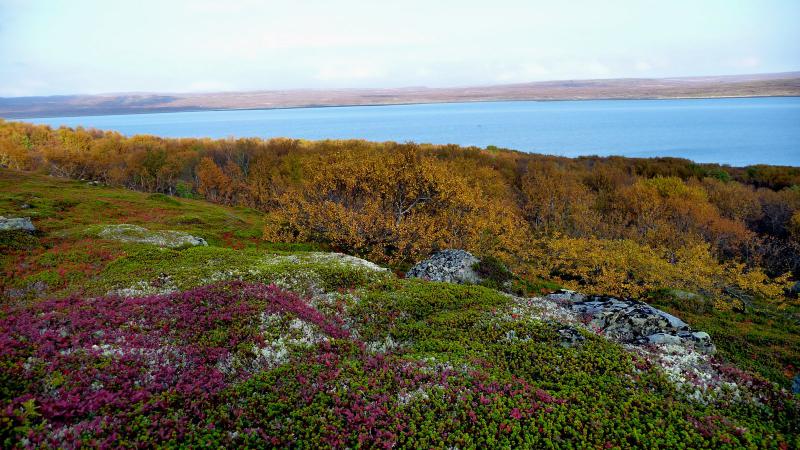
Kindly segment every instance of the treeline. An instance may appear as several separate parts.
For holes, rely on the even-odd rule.
[[[554,279],[566,285],[634,296],[661,287],[678,288],[739,302],[755,296],[781,297],[790,279],[800,274],[800,168],[765,166],[733,168],[673,158],[638,159],[615,157],[561,158],[490,148],[346,141],[308,141],[285,139],[166,139],[150,136],[125,137],[115,132],[51,127],[0,121],[0,165],[14,169],[45,172],[57,176],[97,181],[144,191],[184,196],[201,196],[213,202],[258,208],[269,217],[264,238],[277,241],[312,241],[402,268],[438,248],[457,247],[500,257],[528,277]]]

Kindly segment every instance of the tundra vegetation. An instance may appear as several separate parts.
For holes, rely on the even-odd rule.
[[[121,446],[478,447],[561,447],[580,442],[590,447],[799,447],[800,421],[797,396],[789,393],[800,366],[800,306],[792,287],[800,271],[800,168],[763,166],[732,168],[674,159],[560,158],[489,148],[344,141],[170,139],[0,121],[0,217],[31,217],[38,231],[0,231],[0,398],[0,438],[5,446]],[[538,295],[558,287],[646,300],[711,335],[719,351],[713,361],[725,387],[696,395],[692,380],[676,384],[660,367],[583,327],[581,345],[561,346],[558,324],[520,308],[515,298]],[[402,279],[397,275],[434,251],[460,247],[482,257],[475,270],[487,278],[481,287]],[[134,230],[138,236],[190,236],[207,245],[159,246],[157,238],[120,239],[110,231]],[[363,257],[388,269],[327,251]]]

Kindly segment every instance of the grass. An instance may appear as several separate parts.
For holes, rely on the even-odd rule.
[[[241,207],[234,208],[211,204],[204,201],[172,197],[161,194],[148,194],[116,188],[93,186],[84,182],[67,180],[32,174],[24,174],[0,168],[0,215],[11,217],[31,217],[38,229],[49,235],[65,238],[74,238],[82,235],[85,228],[91,225],[107,223],[130,223],[153,229],[171,229],[183,231],[205,238],[212,245],[236,247],[259,247],[265,245],[260,241],[263,225],[262,214],[255,210]]]
[[[125,223],[140,225],[153,230],[179,230],[204,238],[213,249],[207,251],[227,255],[219,257],[236,265],[235,250],[251,251],[248,256],[271,251],[292,252],[319,250],[319,246],[308,244],[272,244],[262,240],[263,215],[254,209],[225,207],[198,200],[172,197],[161,194],[148,194],[116,188],[93,186],[88,183],[0,169],[0,217],[31,217],[38,231],[35,235],[18,232],[0,232],[0,295],[23,299],[103,287],[113,281],[122,283],[124,277],[113,275],[110,281],[97,281],[112,262],[119,271],[129,266],[136,267],[138,260],[144,268],[149,264],[141,259],[143,254],[156,255],[152,248],[96,239],[95,234],[99,225]],[[160,255],[168,261],[180,253],[167,253]],[[130,277],[129,282],[142,281]],[[154,267],[160,267],[154,260]]]

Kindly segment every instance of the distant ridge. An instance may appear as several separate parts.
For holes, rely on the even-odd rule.
[[[466,87],[436,88],[423,87],[352,89],[303,89],[208,93],[177,93],[171,94],[139,93],[22,97],[0,98],[0,117],[12,119],[19,118],[113,114],[126,114],[189,111],[286,108],[333,106],[380,105],[426,103],[533,100],[645,99],[741,97],[777,96],[800,96],[800,72],[743,75],[660,78],[638,78],[567,80]]]

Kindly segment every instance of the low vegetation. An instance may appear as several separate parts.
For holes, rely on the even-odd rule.
[[[702,401],[692,400],[651,365],[600,337],[587,333],[580,346],[564,347],[555,324],[505,315],[510,298],[484,287],[405,280],[390,280],[356,284],[351,291],[306,299],[273,286],[228,282],[161,296],[127,297],[70,297],[4,309],[0,320],[4,411],[0,416],[0,435],[6,445],[59,446],[148,445],[354,447],[552,447],[579,441],[590,446],[717,448],[721,446],[797,446],[798,410],[793,397],[756,378],[735,391],[721,391]]]
[[[0,231],[0,397],[0,439],[5,447],[197,446],[350,447],[565,447],[580,441],[589,447],[792,448],[800,446],[799,398],[788,390],[800,367],[800,308],[791,287],[798,274],[800,172],[793,168],[727,168],[673,159],[555,158],[499,150],[352,141],[175,140],[0,122],[0,164],[12,169],[0,169],[0,217],[31,217],[38,231]],[[565,345],[563,325],[518,299],[559,288],[644,299],[710,334],[719,351],[713,362],[726,388],[697,394],[690,379],[679,385],[656,365],[578,324],[570,331],[579,343]],[[434,250],[463,247],[482,257],[474,269],[484,281],[480,287],[404,279],[399,274]],[[209,244],[164,247],[147,233]],[[136,230],[137,239],[122,239],[107,230]],[[365,257],[377,265],[332,251]]]

